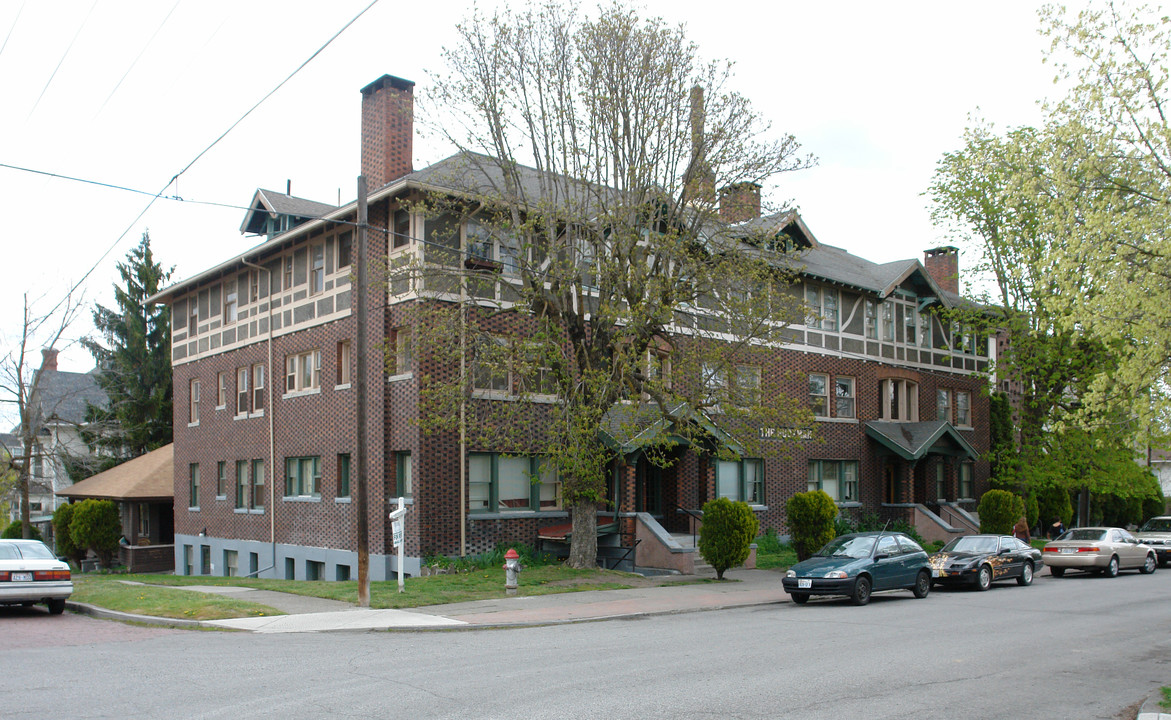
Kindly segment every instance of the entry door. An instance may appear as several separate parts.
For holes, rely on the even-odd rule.
[[[636,487],[636,510],[654,515],[662,515],[662,469],[644,459],[640,459]]]
[[[897,502],[897,488],[895,467],[893,463],[888,462],[883,468],[883,503],[893,503]]]

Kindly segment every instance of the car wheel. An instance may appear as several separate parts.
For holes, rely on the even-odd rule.
[[[932,584],[930,576],[927,571],[920,571],[917,577],[916,582],[912,589],[916,598],[923,598],[927,597],[930,591]]]
[[[1032,584],[1034,572],[1032,562],[1026,562],[1023,567],[1020,575],[1017,579],[1017,583],[1022,586],[1026,586]]]
[[[869,602],[871,594],[871,583],[868,577],[864,576],[859,576],[856,581],[851,599],[854,604],[860,606],[867,604]]]
[[[976,580],[976,589],[980,591],[985,591],[990,588],[992,580],[992,570],[990,566],[986,565],[982,565],[979,569]]]
[[[792,593],[790,596],[793,602],[797,604],[802,605],[808,601],[810,597],[808,593]]]
[[[1054,567],[1049,567],[1051,576],[1058,578],[1064,577],[1065,572],[1066,568]]]
[[[1154,554],[1148,554],[1145,561],[1144,565],[1140,568],[1140,572],[1144,574],[1149,574],[1154,573],[1157,567],[1157,562]]]
[[[1119,571],[1119,561],[1117,556],[1112,556],[1107,567],[1103,572],[1106,577],[1113,578],[1117,576]]]
[[[65,599],[52,599],[47,601],[47,606],[50,614],[54,615],[58,615],[62,614],[65,608]]]

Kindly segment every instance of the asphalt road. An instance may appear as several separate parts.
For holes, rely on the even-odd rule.
[[[861,609],[839,600],[814,600],[802,608],[786,602],[754,608],[515,630],[267,635],[140,628],[80,616],[57,617],[0,609],[0,717],[7,718],[535,718],[960,718],[1038,720],[1111,718],[1171,679],[1171,568],[1148,577],[1129,572],[1113,580],[1075,575],[1059,580],[1044,574],[1029,589],[1000,583],[987,593],[942,589],[919,601],[906,592],[877,596]]]

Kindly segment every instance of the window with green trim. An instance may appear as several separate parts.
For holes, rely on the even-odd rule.
[[[350,497],[351,458],[350,454],[338,454],[338,484],[337,497],[342,498],[346,498]]]
[[[498,453],[470,453],[468,457],[469,507],[470,512],[484,512],[558,510],[562,508],[560,480],[553,465],[540,456],[509,455]]]
[[[808,491],[822,490],[836,502],[856,502],[858,498],[858,463],[854,461],[826,460],[809,460]]]
[[[320,456],[286,457],[285,497],[320,497]]]
[[[764,500],[764,482],[763,461],[759,459],[747,458],[735,461],[716,460],[717,497],[724,497],[734,501],[743,501],[750,504],[762,504]]]

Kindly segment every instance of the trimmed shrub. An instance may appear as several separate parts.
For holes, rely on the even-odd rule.
[[[69,529],[72,540],[80,548],[91,550],[97,555],[103,567],[110,568],[113,556],[117,552],[122,531],[120,519],[116,504],[112,501],[88,499],[76,505]]]
[[[23,538],[23,526],[22,521],[18,519],[9,524],[0,535],[3,539],[19,539]],[[29,538],[37,540],[43,540],[42,534],[36,526],[30,524],[31,531]]]
[[[835,537],[835,519],[838,514],[838,509],[832,498],[822,490],[794,494],[786,503],[786,509],[792,544],[797,553],[798,561],[805,560]]]
[[[1060,518],[1063,525],[1069,526],[1072,521],[1073,511],[1069,493],[1065,488],[1055,485],[1044,485],[1037,488],[1035,492],[1038,502],[1039,517],[1042,525],[1047,533],[1055,518]]]
[[[70,558],[79,565],[86,554],[87,548],[79,547],[73,540],[70,528],[76,506],[68,503],[58,507],[53,514],[53,522],[56,548],[56,554]]]
[[[748,557],[751,544],[758,531],[759,525],[756,516],[746,503],[722,498],[707,502],[703,507],[703,519],[699,536],[699,553],[716,571],[718,579],[722,580],[725,570],[743,564]]]
[[[990,490],[982,496],[978,506],[978,512],[980,520],[980,529],[981,533],[1002,534],[1011,534],[1014,526],[1019,519],[1025,515],[1025,503],[1021,497],[1005,490]]]

